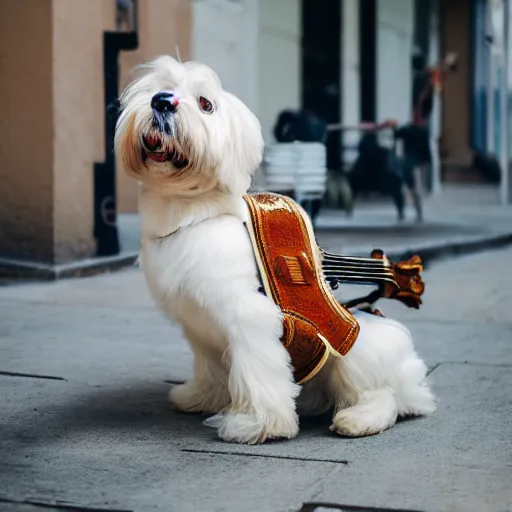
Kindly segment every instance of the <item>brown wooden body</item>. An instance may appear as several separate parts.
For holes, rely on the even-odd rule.
[[[282,341],[290,354],[296,381],[302,383],[313,377],[321,368],[330,354],[345,355],[353,345],[359,332],[359,325],[351,313],[336,301],[323,277],[321,258],[309,220],[296,203],[288,197],[272,194],[258,194],[244,197],[249,209],[250,217],[248,228],[253,243],[263,285],[266,293],[282,309],[284,316],[284,330]]]

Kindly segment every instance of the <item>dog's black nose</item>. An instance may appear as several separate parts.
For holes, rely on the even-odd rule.
[[[176,112],[178,101],[176,97],[172,93],[164,92],[159,92],[152,97],[151,103],[151,107],[158,112],[163,113],[167,112],[172,113]]]

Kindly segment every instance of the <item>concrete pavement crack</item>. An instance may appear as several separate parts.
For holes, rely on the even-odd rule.
[[[461,365],[474,366],[487,367],[508,368],[512,368],[512,363],[498,363],[486,362],[464,361],[442,361],[437,363],[428,369],[427,376],[431,375],[435,371],[442,365]]]
[[[251,453],[230,451],[218,450],[185,449],[181,449],[180,452],[203,454],[222,455],[235,456],[252,457],[287,460],[311,462],[331,463],[338,464],[348,465],[351,463],[347,460],[325,459],[298,457],[258,453]]]
[[[428,376],[432,374],[432,373],[443,363],[439,362],[429,369],[428,370],[426,375]]]
[[[59,501],[53,502],[40,501],[36,499],[29,499],[17,500],[4,497],[0,497],[0,503],[23,505],[30,505],[36,507],[48,509],[78,512],[134,512],[133,510],[112,508],[101,508],[77,505],[66,502]]]
[[[0,371],[0,376],[16,377],[31,378],[38,379],[55,380],[66,381],[68,380],[64,378],[59,376],[45,375],[33,374],[14,372],[4,371]]]

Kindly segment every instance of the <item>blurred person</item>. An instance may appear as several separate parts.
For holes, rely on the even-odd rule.
[[[355,198],[361,193],[376,191],[392,198],[398,213],[398,219],[403,221],[404,215],[405,199],[402,186],[403,181],[398,163],[394,151],[380,143],[378,131],[390,129],[394,132],[396,127],[396,121],[388,120],[382,123],[366,123],[361,126],[363,133],[358,146],[358,155],[348,174],[350,185]]]
[[[417,49],[412,58],[413,76],[412,109],[412,122],[396,130],[395,136],[397,141],[402,141],[403,145],[401,167],[404,183],[412,196],[418,221],[422,221],[423,217],[421,198],[418,175],[422,175],[429,168],[428,176],[432,175],[430,169],[432,161],[430,142],[429,124],[433,109],[435,95],[441,91],[446,72],[455,70],[458,58],[456,53],[450,52],[441,63],[435,66],[427,66],[425,56]]]

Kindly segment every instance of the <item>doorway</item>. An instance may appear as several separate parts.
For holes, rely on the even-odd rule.
[[[341,78],[340,74],[341,54],[341,0],[302,0],[302,108],[314,112],[328,123],[340,123],[341,115]],[[338,131],[327,138],[327,164],[329,169],[339,169],[341,165],[341,139]]]

